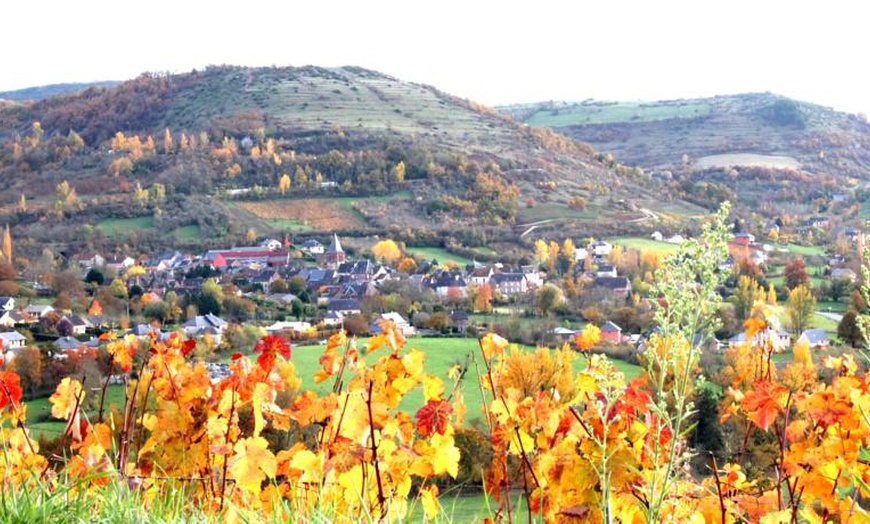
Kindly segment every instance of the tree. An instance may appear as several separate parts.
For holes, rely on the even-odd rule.
[[[286,191],[291,187],[291,181],[289,175],[285,172],[280,178],[278,186],[279,191],[281,195],[285,195]]]
[[[808,286],[802,285],[795,288],[790,292],[786,306],[787,313],[790,325],[795,333],[799,334],[811,327],[816,307],[816,300]]]
[[[550,241],[547,246],[548,250],[548,255],[547,260],[548,270],[551,274],[554,272],[560,249],[559,245],[554,241]]]
[[[3,234],[2,245],[2,252],[5,257],[8,264],[13,266],[13,260],[12,241],[11,237],[10,228],[8,224],[7,224]]]
[[[400,161],[392,168],[391,173],[391,182],[398,184],[402,184],[405,179],[405,173],[406,169],[404,161]]]
[[[102,286],[105,282],[105,276],[102,271],[97,268],[91,268],[88,272],[84,280],[87,283],[91,284],[95,284],[98,286]]]
[[[257,235],[254,229],[253,228],[249,228],[246,234],[246,241],[249,245],[253,245],[256,241],[257,237]]]
[[[102,307],[100,303],[97,299],[94,299],[89,307],[88,312],[88,316],[102,316],[103,312]]]
[[[474,299],[474,309],[479,312],[488,313],[492,310],[492,297],[493,299],[492,287],[488,284],[483,284],[478,289]]]
[[[799,257],[790,262],[784,269],[784,272],[786,287],[790,290],[809,283],[809,278],[803,258]]]
[[[42,382],[43,359],[40,350],[34,347],[24,347],[16,352],[14,358],[11,362],[11,369],[20,375],[21,385],[25,392],[31,396],[35,394]]]
[[[858,324],[858,314],[855,310],[850,308],[843,316],[837,327],[837,335],[844,343],[848,344],[852,347],[865,347],[864,337]]]
[[[372,248],[372,252],[376,259],[382,263],[393,264],[401,258],[402,252],[396,243],[396,242],[391,239],[387,239],[377,242]]]
[[[549,252],[547,244],[544,239],[539,239],[535,241],[534,248],[534,252],[535,260],[540,264],[546,264],[549,259]]]
[[[737,286],[732,297],[732,301],[734,305],[735,315],[738,321],[742,322],[749,317],[752,308],[756,301],[764,298],[765,294],[756,281],[752,278],[745,275],[739,277]]]
[[[305,171],[301,166],[297,166],[296,168],[294,177],[296,186],[303,189],[305,188],[308,182],[308,176]]]
[[[163,143],[164,153],[169,155],[173,151],[174,145],[172,135],[170,129],[166,126],[164,133]]]
[[[536,294],[536,307],[540,316],[547,316],[562,304],[564,300],[564,297],[561,289],[551,283],[547,283],[540,288]]]

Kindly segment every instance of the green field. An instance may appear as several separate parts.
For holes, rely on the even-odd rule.
[[[442,493],[438,499],[441,506],[441,512],[436,521],[463,523],[481,522],[494,516],[498,503],[490,497],[484,494],[472,495],[455,494],[449,490]],[[527,514],[524,495],[518,492],[512,498],[511,510],[517,522],[526,522]],[[423,522],[423,511],[420,503],[415,499],[409,501],[409,510],[407,522]],[[543,522],[539,515],[533,515],[534,522]],[[523,518],[517,518],[519,514]]]
[[[816,313],[813,318],[813,328],[819,329],[823,329],[827,332],[829,337],[836,338],[837,334],[837,330],[838,322],[831,319],[825,317]]]
[[[533,126],[562,127],[575,125],[664,120],[674,118],[691,118],[703,116],[709,113],[711,108],[708,104],[692,103],[680,104],[650,104],[626,102],[602,103],[579,104],[551,109],[542,109],[526,120],[528,124]]]
[[[814,246],[804,246],[796,244],[791,243],[785,246],[788,249],[790,253],[803,256],[824,256],[826,250],[824,247]],[[775,246],[778,248],[783,246]]]
[[[820,311],[839,313],[844,313],[847,309],[849,305],[844,302],[818,301],[816,309]]]
[[[470,259],[452,253],[443,248],[437,247],[407,247],[406,250],[409,254],[420,256],[428,260],[436,259],[440,265],[442,265],[448,262],[452,262],[461,267],[463,267],[472,263]]]
[[[150,229],[154,228],[154,224],[153,217],[149,216],[144,217],[126,218],[117,218],[107,219],[102,221],[96,225],[97,229],[106,235],[112,237],[127,236],[135,231],[145,229]]]
[[[426,371],[444,379],[448,389],[452,384],[447,377],[448,370],[458,363],[464,363],[470,353],[474,354],[475,361],[479,362],[480,358],[477,339],[471,338],[410,337],[407,342],[407,348],[418,348],[426,353]],[[319,394],[327,393],[331,388],[334,381],[328,380],[320,384],[315,384],[312,377],[315,372],[321,368],[319,360],[324,350],[324,346],[295,346],[293,350],[292,358],[297,374],[303,380],[302,389],[311,389]],[[467,422],[484,416],[474,363],[470,361],[469,370],[461,382],[461,386],[467,407]],[[423,405],[423,391],[419,387],[406,394],[399,409],[413,411]],[[641,373],[641,367],[617,360],[612,360],[617,369],[625,374],[628,379],[633,378]],[[585,365],[583,358],[578,356],[575,362],[575,370],[580,371]],[[383,349],[372,355],[382,354]],[[365,342],[361,339],[360,346]]]
[[[25,401],[27,408],[27,426],[31,431],[32,437],[37,438],[44,437],[50,439],[57,437],[64,431],[66,422],[50,417],[51,405],[47,397]],[[124,400],[124,391],[122,385],[110,385],[106,391],[106,395],[104,412],[108,413],[112,410],[113,406],[119,410],[123,408]],[[84,401],[85,412],[92,422],[97,418],[100,394],[100,390],[91,390],[86,393]]]
[[[283,231],[305,232],[313,229],[309,224],[294,219],[268,218],[266,219],[261,219],[262,222],[275,229]]]
[[[518,210],[517,217],[518,223],[534,222],[543,220],[560,219],[588,219],[600,216],[597,211],[590,209],[583,211],[573,209],[564,204],[552,203],[539,203],[530,208],[524,206]]]
[[[634,237],[618,237],[613,240],[613,244],[646,252],[653,252],[662,255],[667,255],[676,252],[680,245],[646,238]]]
[[[183,241],[188,240],[198,240],[201,235],[200,226],[193,224],[177,228],[172,231],[172,235],[179,240]]]

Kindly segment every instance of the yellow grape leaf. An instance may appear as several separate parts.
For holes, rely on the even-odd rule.
[[[268,441],[261,437],[252,437],[239,440],[234,447],[235,455],[231,458],[228,475],[234,480],[239,487],[253,493],[258,493],[263,480],[275,477],[277,469],[277,459],[268,449]]]
[[[496,354],[502,354],[507,346],[508,345],[508,341],[502,337],[494,333],[489,333],[479,342],[485,359],[489,360]]]
[[[438,495],[439,491],[437,486],[433,485],[429,485],[419,491],[420,499],[423,507],[426,520],[434,520],[438,515],[440,511],[440,506],[438,500]]]
[[[303,483],[310,482],[319,482],[322,476],[323,464],[323,456],[312,452],[308,450],[301,450],[294,455],[290,461],[289,468],[301,471],[301,475],[298,480]]]
[[[415,349],[410,349],[401,359],[407,373],[416,380],[424,373],[424,367],[425,355],[422,351]]]
[[[431,445],[435,452],[432,458],[432,463],[434,474],[439,475],[447,472],[451,477],[456,478],[458,471],[458,465],[460,457],[460,450],[455,446],[452,434],[448,434],[442,435],[436,432],[431,439]]]
[[[263,408],[264,403],[271,404],[274,398],[274,392],[266,383],[258,382],[255,386],[252,396],[252,405],[254,417],[254,427],[253,436],[257,437],[265,426],[265,421],[263,415]]]
[[[82,392],[82,385],[78,380],[67,377],[63,379],[49,399],[52,406],[51,415],[56,418],[63,419],[68,419],[77,406],[84,398],[84,392]],[[81,394],[81,400],[78,399]]]
[[[440,378],[430,374],[428,374],[423,377],[424,395],[424,401],[436,400],[441,398],[445,390],[443,382]]]

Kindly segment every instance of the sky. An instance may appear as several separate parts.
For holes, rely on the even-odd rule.
[[[214,64],[262,66],[362,66],[406,80],[430,84],[455,95],[490,105],[555,100],[656,100],[768,91],[850,112],[870,114],[870,75],[864,55],[870,6],[858,1],[704,0],[570,0],[499,1],[482,0],[396,1],[372,0],[297,0],[246,2],[159,0],[137,3],[97,0],[30,0],[0,6],[0,91],[54,83],[130,79],[145,71],[184,72]]]

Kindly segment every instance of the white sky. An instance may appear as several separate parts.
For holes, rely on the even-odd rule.
[[[747,92],[770,91],[842,110],[870,114],[870,77],[866,57],[870,5],[860,0],[795,1],[625,0],[438,1],[330,0],[239,1],[153,0],[137,3],[97,0],[32,0],[0,3],[0,91],[61,82],[129,79],[145,71],[183,72],[211,64],[361,66],[411,81],[431,84],[445,91],[490,105],[548,100],[655,100]]]

